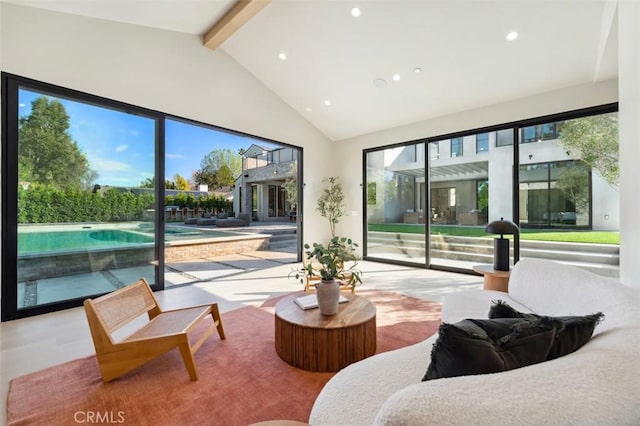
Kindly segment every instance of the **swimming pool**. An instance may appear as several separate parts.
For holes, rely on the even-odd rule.
[[[158,261],[154,239],[155,230],[152,223],[131,223],[27,225],[18,227],[18,282],[36,281],[41,279],[107,271],[153,265]],[[166,225],[164,246],[164,259],[166,263],[188,261],[216,256],[263,250],[268,248],[269,234],[225,231]]]
[[[19,228],[18,237],[18,255],[54,252],[118,248],[149,245],[154,243],[153,224],[142,224],[133,228],[127,229],[75,229],[50,231],[43,229],[37,231],[31,230],[22,233]],[[187,229],[167,226],[165,233],[165,242],[219,238],[237,236],[242,234],[222,231]]]

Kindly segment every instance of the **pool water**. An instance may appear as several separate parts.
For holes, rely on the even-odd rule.
[[[140,232],[130,232],[125,230],[113,229],[58,231],[28,232],[18,232],[18,254],[22,255],[49,252],[117,248],[154,243],[153,228],[145,229]],[[203,232],[196,230],[173,228],[167,228],[165,235],[165,241],[176,241],[188,239],[195,239],[225,237],[238,235],[230,232],[216,231]]]
[[[54,251],[76,250],[89,249],[110,248],[149,243],[153,243],[154,238],[145,235],[119,230],[81,230],[76,231],[63,231],[19,233],[18,238],[18,254],[25,254]]]

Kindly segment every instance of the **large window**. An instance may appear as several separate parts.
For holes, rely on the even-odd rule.
[[[84,299],[113,291],[145,277],[154,289],[211,280],[211,275],[192,270],[194,245],[213,244],[225,238],[225,253],[234,253],[229,240],[235,233],[211,232],[217,220],[243,212],[251,212],[254,220],[285,221],[296,241],[281,242],[279,249],[300,255],[301,220],[291,224],[288,211],[299,204],[299,149],[208,125],[24,78],[2,73],[2,296],[2,321],[81,305]],[[237,252],[247,249],[238,243]]]
[[[383,198],[377,189],[375,205],[367,193],[367,241],[365,257],[381,258],[415,264],[424,261],[426,266],[470,270],[474,264],[493,263],[493,235],[484,234],[487,223],[504,218],[520,225],[520,234],[511,238],[511,265],[520,257],[543,257],[578,265],[604,275],[617,276],[619,237],[619,195],[617,191],[617,105],[608,105],[554,116],[554,121],[531,120],[511,126],[486,128],[477,133],[468,132],[424,140],[430,155],[426,164],[420,157],[414,162],[409,154],[424,143],[376,149],[366,152],[366,180],[386,189]],[[451,149],[451,154],[433,155],[443,146]],[[469,152],[462,157],[463,141],[468,143]],[[476,152],[470,150],[475,139]]]
[[[3,146],[3,258],[2,319],[21,317],[50,310],[54,307],[80,303],[85,298],[112,291],[133,282],[133,277],[145,277],[154,287],[159,281],[156,215],[157,200],[155,182],[160,119],[151,113],[133,108],[120,108],[117,104],[95,99],[89,96],[20,79],[5,79],[4,93],[7,130]]]
[[[520,165],[520,198],[521,202],[520,219],[521,226],[525,227],[538,226],[544,227],[589,226],[591,222],[590,217],[591,205],[590,176],[589,169],[582,163],[574,161],[563,161],[538,164]]]

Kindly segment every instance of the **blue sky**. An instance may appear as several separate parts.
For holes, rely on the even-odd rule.
[[[102,185],[125,186],[138,186],[142,181],[154,176],[155,151],[154,146],[154,122],[150,119],[119,111],[111,110],[65,99],[52,97],[63,103],[70,118],[70,133],[88,159],[91,168],[97,171],[98,177],[95,183]],[[214,149],[230,149],[235,153],[241,148],[248,148],[253,142],[265,147],[270,144],[256,139],[236,135],[178,121],[166,120],[165,177],[171,181],[176,173],[190,180],[193,170],[199,169],[202,158]],[[19,117],[28,116],[31,112],[31,101],[43,95],[23,89],[19,93]]]

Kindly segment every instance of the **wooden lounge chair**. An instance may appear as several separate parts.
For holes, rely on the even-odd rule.
[[[103,381],[108,382],[176,347],[179,349],[191,380],[197,380],[197,374],[193,355],[206,339],[216,328],[221,339],[226,339],[217,304],[213,304],[174,310],[164,311],[160,308],[154,295],[146,280],[142,278],[135,283],[95,299],[84,300],[84,305]],[[145,313],[149,315],[149,321],[126,338],[116,341],[113,336],[114,332]],[[210,314],[214,323],[207,329],[193,346],[190,343],[188,333]]]

